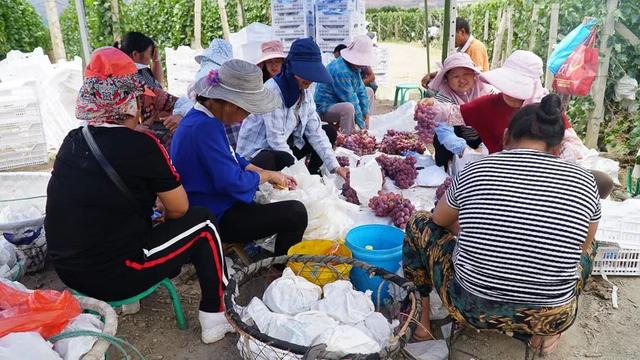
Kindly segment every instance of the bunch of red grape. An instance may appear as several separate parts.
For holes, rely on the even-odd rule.
[[[376,151],[377,147],[376,141],[374,137],[368,134],[366,130],[360,130],[362,131],[355,132],[348,136],[346,138],[342,147],[346,148],[353,151],[356,155],[360,156],[372,154]]]
[[[436,203],[440,200],[445,193],[447,189],[451,186],[452,182],[452,178],[451,177],[447,177],[443,183],[436,190]]]
[[[405,158],[393,157],[382,154],[375,159],[382,168],[386,176],[392,179],[397,187],[401,189],[407,189],[413,185],[418,174],[418,172],[415,167],[416,161],[414,157],[409,156]]]
[[[417,122],[415,129],[417,131],[418,135],[423,142],[428,143],[432,143],[436,124],[435,118],[437,113],[433,108],[433,106],[429,106],[422,104],[418,104],[415,111],[414,118]]]
[[[337,134],[335,146],[340,147],[344,144],[346,137],[344,134],[338,131]]]
[[[425,152],[426,148],[420,137],[413,133],[402,131],[388,130],[379,146],[380,151],[392,155],[400,155],[407,151],[414,151],[421,154]]]
[[[377,196],[371,198],[368,205],[373,210],[375,215],[381,217],[390,216],[395,226],[401,228],[405,228],[410,218],[415,212],[415,207],[411,204],[410,200],[402,198],[401,195],[394,193],[390,193],[379,191]]]
[[[350,186],[350,174],[347,174],[347,178],[342,186],[342,193],[340,193],[344,196],[346,201],[357,205],[361,205],[358,199],[356,191],[352,188]]]
[[[337,156],[336,158],[338,162],[340,167],[349,167],[350,163],[350,161],[348,157],[346,156]]]

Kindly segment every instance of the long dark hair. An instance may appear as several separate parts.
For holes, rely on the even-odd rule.
[[[541,141],[545,142],[548,149],[560,144],[564,136],[565,126],[562,115],[561,108],[561,100],[556,94],[549,94],[542,99],[540,103],[528,105],[520,109],[513,117],[509,125],[507,135],[512,140],[528,139]]]
[[[115,41],[114,47],[118,48],[125,53],[130,56],[131,56],[134,51],[136,51],[140,53],[144,52],[151,47],[155,49],[155,44],[153,40],[147,36],[139,32],[129,32],[125,34],[120,42]]]

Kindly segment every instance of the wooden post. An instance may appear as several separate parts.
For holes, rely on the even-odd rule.
[[[243,0],[237,0],[237,15],[239,28],[243,28],[245,26],[246,22],[246,16],[244,10]]]
[[[394,23],[394,37],[396,41],[399,40],[399,22],[397,21],[395,22]]]
[[[499,67],[499,63],[501,59],[502,49],[502,45],[504,38],[504,34],[506,29],[507,23],[508,11],[501,11],[502,16],[498,30],[496,34],[493,49],[492,59],[491,64],[491,69]]]
[[[532,17],[531,26],[529,29],[530,32],[529,37],[528,51],[533,51],[535,44],[536,33],[538,22],[539,3],[535,3],[533,4]]]
[[[483,42],[487,43],[486,42],[488,38],[489,30],[489,11],[485,11],[484,23],[483,36]]]
[[[193,49],[202,49],[201,26],[201,15],[202,5],[201,0],[194,0],[194,30]]]
[[[502,64],[506,58],[510,55],[512,51],[513,35],[513,8],[509,7],[507,11],[507,24],[508,28],[507,33],[507,41],[505,51],[502,58],[500,66]]]
[[[121,30],[119,16],[119,7],[118,0],[111,0],[111,4],[112,24],[113,36],[114,42],[116,41],[120,41],[121,37]]]
[[[226,10],[226,5],[225,0],[217,0],[219,11],[221,23],[222,24],[223,34],[224,39],[228,41],[230,36],[230,30],[228,22],[228,18]]]
[[[55,0],[45,0],[45,8],[47,16],[49,31],[51,39],[53,51],[53,56],[56,63],[59,60],[66,59],[66,54],[65,50],[57,11],[56,2]]]
[[[611,54],[611,50],[607,44],[609,37],[614,34],[615,18],[614,14],[618,7],[618,0],[607,0],[607,16],[601,33],[599,51],[601,55],[600,58],[597,76],[592,91],[595,108],[592,115],[587,124],[587,129],[585,139],[585,146],[592,148],[597,148],[600,126],[604,119],[605,105],[605,93]]]
[[[548,40],[548,44],[547,61],[549,59],[557,40],[558,25],[559,9],[559,3],[554,3],[551,8],[550,19],[549,35]],[[547,69],[545,79],[545,86],[547,89],[551,89],[553,80],[553,74]]]
[[[377,34],[380,41],[383,41],[384,39],[383,32],[381,26],[381,22],[379,17],[377,17],[377,30],[378,34]]]

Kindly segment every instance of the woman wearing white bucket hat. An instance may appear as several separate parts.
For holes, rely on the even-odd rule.
[[[324,122],[339,124],[341,132],[348,135],[355,130],[355,126],[364,129],[368,127],[369,116],[373,107],[374,93],[372,89],[365,87],[361,74],[362,68],[375,65],[375,58],[372,41],[366,34],[354,38],[347,48],[340,51],[341,57],[328,64],[327,69],[332,79],[332,83],[318,83],[314,97],[318,112]]]
[[[285,188],[295,188],[296,180],[279,172],[265,170],[250,163],[231,148],[224,131],[223,124],[241,123],[250,113],[261,114],[271,112],[282,103],[280,98],[263,86],[262,73],[258,67],[243,60],[233,59],[224,63],[218,71],[213,71],[197,82],[194,88],[197,95],[194,107],[184,118],[174,137],[174,142],[171,149],[171,157],[180,175],[191,204],[207,207],[214,214],[224,243],[243,243],[277,234],[274,255],[284,255],[289,247],[300,241],[307,225],[307,214],[304,205],[297,201],[285,201],[269,204],[258,204],[252,202],[259,185],[266,182]]]
[[[494,86],[500,93],[485,96],[460,106],[437,103],[433,104],[439,118],[448,119],[449,125],[465,125],[473,127],[477,132],[491,154],[503,150],[503,137],[511,119],[517,110],[529,104],[538,103],[548,92],[542,85],[540,78],[544,72],[542,59],[530,51],[515,50],[505,61],[502,67],[481,74],[480,79]],[[565,127],[565,135],[558,154],[560,158],[572,162],[579,160],[584,146],[571,126],[565,113],[561,113]],[[592,171],[597,181],[600,194],[605,199],[613,189],[613,182],[609,176],[599,171]]]

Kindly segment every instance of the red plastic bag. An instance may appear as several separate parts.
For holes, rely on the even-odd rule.
[[[556,75],[553,83],[553,87],[557,93],[579,96],[585,96],[589,94],[593,82],[597,74],[598,68],[598,49],[594,47],[596,35],[596,28],[593,28],[587,40],[576,48],[561,67]]]
[[[39,332],[42,337],[47,338],[61,332],[70,320],[79,315],[82,310],[76,298],[67,290],[61,292],[50,290],[38,290],[31,292],[24,292],[0,281],[0,338],[10,333],[16,332],[35,331]]]

